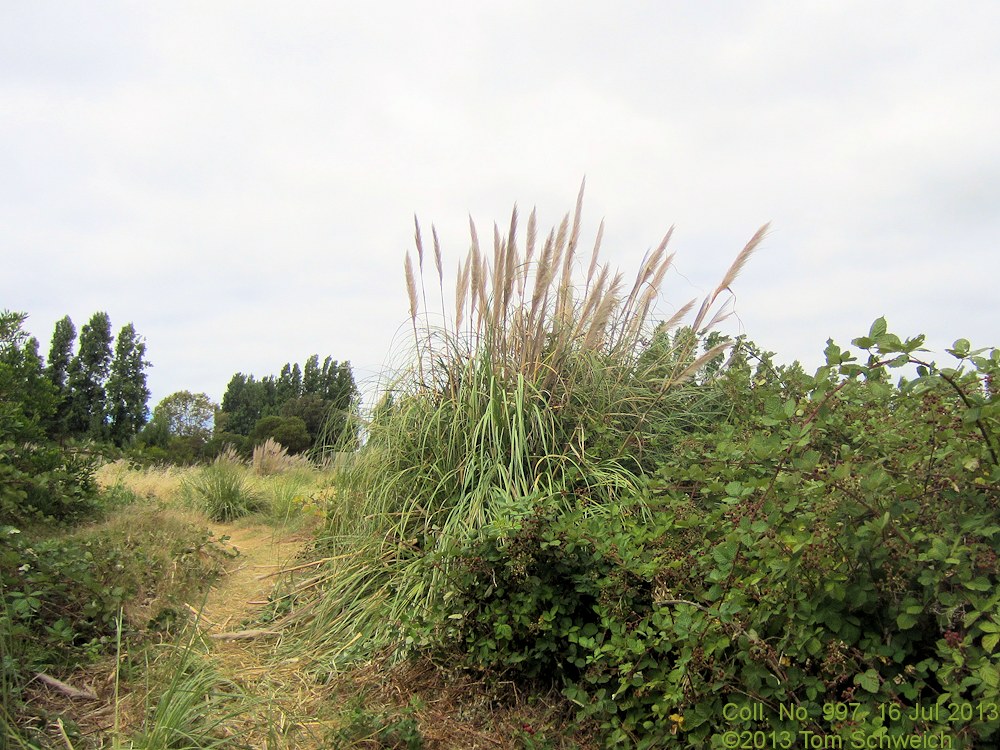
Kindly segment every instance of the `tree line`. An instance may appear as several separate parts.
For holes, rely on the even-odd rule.
[[[125,324],[114,338],[110,319],[106,312],[96,312],[80,330],[78,342],[76,327],[68,314],[55,324],[47,361],[40,357],[37,339],[29,338],[26,353],[53,388],[54,410],[44,424],[50,436],[59,439],[73,438],[107,442],[123,448],[131,442],[147,422],[147,404],[150,396],[145,371],[152,364],[145,359],[146,345],[132,323]]]
[[[271,438],[293,453],[301,453],[321,445],[343,445],[357,440],[351,433],[353,405],[358,392],[349,362],[340,362],[329,356],[322,361],[314,353],[303,363],[286,363],[277,375],[257,376],[238,372],[230,379],[220,406],[206,394],[181,391],[168,395],[157,405],[149,422],[138,435],[138,447],[145,458],[185,463],[213,458],[229,445],[242,455],[249,455],[254,447]]]
[[[277,376],[269,375],[259,379],[241,372],[235,373],[228,384],[215,423],[216,439],[227,439],[238,444],[241,439],[258,442],[271,437],[294,453],[307,450],[323,439],[340,440],[351,423],[352,406],[358,391],[349,362],[339,362],[328,355],[321,363],[318,354],[313,354],[303,363],[285,363]]]
[[[23,329],[26,313],[0,311],[0,524],[49,519],[68,520],[86,515],[96,503],[96,487],[92,478],[96,459],[90,452],[65,448],[71,438],[91,438],[123,444],[132,438],[145,419],[145,406],[150,394],[145,386],[145,346],[131,324],[122,329],[114,355],[111,350],[110,321],[105,313],[96,314],[81,332],[79,349],[74,353],[76,330],[68,316],[57,323],[47,363],[40,354],[40,343]]]
[[[270,437],[294,453],[305,452],[320,443],[341,442],[354,421],[351,416],[357,389],[350,364],[312,354],[303,364],[287,362],[277,374],[260,378],[239,372],[231,377],[220,406],[206,394],[180,391],[164,398],[149,415],[146,370],[152,365],[146,358],[146,343],[130,322],[113,337],[110,316],[97,311],[79,331],[68,314],[55,324],[47,357],[42,356],[39,341],[23,330],[26,313],[0,312],[0,343],[17,375],[9,375],[5,397],[10,403],[19,403],[19,418],[29,420],[46,439],[59,443],[87,441],[136,451],[136,458],[188,462],[212,457],[228,444],[245,453]]]

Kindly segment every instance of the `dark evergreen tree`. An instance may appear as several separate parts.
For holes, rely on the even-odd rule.
[[[270,415],[261,418],[254,426],[250,434],[251,441],[256,444],[262,443],[268,438],[273,437],[274,431],[278,429],[284,421],[282,417],[275,415]]]
[[[297,417],[303,420],[310,438],[310,446],[315,438],[322,433],[325,424],[330,410],[330,402],[314,394],[307,394],[298,398],[287,401],[281,406],[280,415],[285,418]]]
[[[223,397],[221,409],[222,415],[218,425],[219,429],[242,435],[249,435],[257,421],[264,415],[266,405],[265,388],[252,375],[248,376],[237,372],[230,381]]]
[[[46,375],[60,393],[66,389],[68,368],[72,358],[72,351],[76,336],[76,328],[68,315],[56,322],[51,341],[46,370]]]
[[[47,421],[47,431],[54,436],[63,435],[67,433],[70,403],[67,379],[77,332],[71,318],[67,315],[56,323],[53,332],[45,374],[54,387],[58,399],[53,413]]]
[[[344,362],[337,367],[330,394],[331,408],[330,415],[326,428],[326,437],[327,441],[337,445],[342,449],[347,450],[357,446],[359,441],[358,428],[358,423],[355,417],[356,400],[359,392],[349,362]]]
[[[358,391],[349,362],[339,363],[335,362],[332,370],[327,389],[326,398],[332,402],[334,409],[349,411]]]
[[[297,416],[285,417],[272,415],[261,418],[255,426],[250,437],[252,443],[258,445],[270,438],[277,442],[291,453],[299,453],[309,448],[311,440],[304,421]]]
[[[279,406],[278,393],[278,380],[272,374],[261,379],[258,383],[262,395],[261,396],[263,405],[262,414],[266,416],[277,414]]]
[[[279,376],[277,380],[277,387],[275,395],[275,406],[278,412],[284,403],[298,398],[303,395],[302,373],[298,363],[286,363],[282,368]]]
[[[287,449],[289,453],[299,453],[310,448],[311,439],[303,420],[297,417],[281,418],[281,422],[272,434],[274,440]]]
[[[233,376],[224,395],[217,430],[253,437],[256,426],[261,419],[273,416],[298,417],[305,423],[310,443],[320,436],[334,432],[339,435],[347,419],[357,392],[349,362],[340,363],[327,356],[321,366],[318,354],[313,354],[307,359],[303,368],[297,363],[287,363],[281,368],[279,376],[270,375],[258,380],[238,372]],[[327,422],[332,417],[338,423],[331,429]],[[298,427],[294,431],[298,442]]]
[[[110,319],[105,311],[94,314],[88,323],[81,329],[78,354],[71,360],[68,370],[69,404],[68,423],[69,431],[74,434],[100,440],[106,437],[106,396],[105,385],[109,372],[112,359],[112,340]]]
[[[313,394],[320,395],[321,381],[321,371],[319,363],[319,358],[317,354],[312,354],[306,361],[303,374],[303,394]]]
[[[117,340],[115,354],[106,388],[109,436],[116,445],[123,446],[131,441],[147,421],[146,417],[147,405],[150,394],[147,384],[145,369],[151,364],[144,359],[146,347],[145,343],[136,333],[133,325],[129,323],[120,330]]]

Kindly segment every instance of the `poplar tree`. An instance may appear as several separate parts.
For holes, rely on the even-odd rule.
[[[132,440],[146,422],[146,410],[150,392],[147,386],[145,369],[150,363],[144,359],[146,348],[145,342],[137,335],[133,325],[129,323],[121,329],[117,338],[115,353],[106,387],[108,426],[109,436],[116,445],[123,446]]]
[[[60,393],[66,390],[68,369],[72,358],[73,345],[76,338],[76,328],[68,315],[55,323],[46,368],[46,375]]]
[[[100,440],[105,436],[106,412],[106,396],[105,385],[109,372],[112,359],[112,340],[110,319],[106,312],[97,312],[81,330],[78,354],[71,360],[68,370],[69,403],[68,426],[71,433]]]
[[[60,435],[67,432],[70,405],[67,379],[77,332],[71,318],[67,315],[56,323],[53,333],[45,372],[46,376],[55,388],[57,399],[55,410],[49,421],[49,434]]]
[[[266,387],[251,375],[236,373],[230,381],[223,398],[221,408],[224,418],[220,426],[223,430],[243,435],[249,435],[257,421],[264,415],[266,404]]]

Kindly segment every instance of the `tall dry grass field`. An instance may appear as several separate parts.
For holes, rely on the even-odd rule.
[[[96,479],[101,488],[106,489],[116,486],[122,487],[140,498],[156,499],[168,503],[175,502],[179,498],[184,479],[195,470],[191,467],[169,466],[157,466],[141,469],[131,468],[126,460],[120,460],[102,465],[96,473]]]

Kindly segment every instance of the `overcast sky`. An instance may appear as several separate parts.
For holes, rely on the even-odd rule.
[[[268,375],[313,353],[352,362],[359,380],[372,379],[406,340],[408,306],[403,273],[403,254],[413,246],[413,215],[438,229],[449,275],[469,248],[468,217],[490,238],[494,220],[505,226],[514,203],[548,229],[572,208],[585,175],[584,247],[605,219],[604,257],[629,275],[672,224],[676,267],[667,277],[661,312],[708,292],[759,225],[771,220],[772,231],[735,286],[737,316],[726,327],[813,369],[829,336],[845,346],[882,314],[899,335],[926,333],[937,351],[962,336],[981,346],[1000,344],[1000,47],[998,2],[678,2],[291,2],[0,2],[0,307],[29,313],[28,328],[47,352],[54,322],[69,313],[78,329],[99,309],[109,312],[114,330],[131,321],[148,343],[150,406],[176,390],[202,391],[219,400],[233,372]]]

